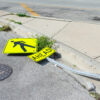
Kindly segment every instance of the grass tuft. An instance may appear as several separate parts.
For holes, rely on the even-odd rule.
[[[10,20],[10,21],[15,23],[16,24],[22,25],[22,23],[20,22],[18,22],[14,20]]]
[[[38,41],[38,51],[42,50],[44,47],[48,47],[52,48],[53,44],[54,46],[55,40],[52,40],[52,39],[48,37],[43,35],[41,36],[36,35],[36,37]]]
[[[90,92],[90,95],[96,99],[96,100],[100,100],[100,94],[92,92]]]
[[[5,26],[0,27],[0,31],[8,31],[6,32],[11,31],[11,28],[7,25],[3,25]]]
[[[24,13],[20,13],[16,14],[17,16],[22,17],[32,17],[28,15],[27,15]]]

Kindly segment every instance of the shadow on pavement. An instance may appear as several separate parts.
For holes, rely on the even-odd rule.
[[[34,53],[30,53],[24,54],[25,53],[21,53],[19,54],[9,54],[6,56],[28,56]]]

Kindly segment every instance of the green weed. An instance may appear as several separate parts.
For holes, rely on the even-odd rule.
[[[22,23],[20,22],[18,22],[14,20],[10,20],[10,21],[20,25],[22,25]]]
[[[38,41],[38,51],[42,50],[43,48],[47,46],[51,48],[54,44],[55,42],[55,40],[52,40],[52,39],[48,37],[43,35],[41,36],[36,35],[36,37]]]
[[[73,65],[73,67],[78,67],[75,65]]]
[[[20,13],[16,14],[17,16],[22,17],[32,17],[28,15],[27,15],[24,13]]]
[[[96,100],[100,100],[100,94],[92,92],[90,92],[90,95],[94,97]]]
[[[11,28],[7,25],[3,25],[5,26],[0,27],[0,31],[11,31]]]

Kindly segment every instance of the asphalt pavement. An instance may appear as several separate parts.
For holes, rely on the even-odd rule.
[[[40,4],[42,3],[38,4],[29,2],[22,2],[23,3],[27,4],[29,8],[30,8],[41,16],[48,17],[58,18],[65,19],[69,19],[75,21],[83,21],[95,23],[100,23],[100,21],[96,21],[92,19],[95,17],[99,17],[100,15],[100,9],[94,9],[90,8],[92,9],[87,9],[71,7],[65,6],[67,7],[61,6],[55,6],[47,4]],[[1,2],[2,0],[0,2],[0,10],[2,10],[13,13],[23,13],[30,14],[26,11],[27,10],[23,8],[20,4],[21,2],[11,2],[5,1],[7,2]]]
[[[7,1],[12,2],[23,2],[28,3],[39,4],[52,5],[62,6],[66,7],[67,6],[79,8],[100,8],[100,1],[98,0],[93,1],[95,0],[0,0],[0,1],[4,1],[9,2]]]
[[[24,56],[20,56],[16,55],[17,56],[11,55],[7,55],[2,53],[3,50],[6,43],[8,39],[14,38],[18,38],[20,36],[18,36],[12,32],[0,32],[0,64],[5,64],[13,68],[13,72],[11,76],[8,78],[2,81],[0,81],[0,100],[94,100],[89,94],[87,90],[82,87],[78,81],[69,74],[58,68],[48,62],[41,63],[41,64],[33,62],[32,60],[23,55]]]

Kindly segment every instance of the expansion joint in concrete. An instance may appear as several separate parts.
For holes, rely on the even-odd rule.
[[[63,26],[65,27],[63,27],[52,36],[53,39],[56,35],[57,35],[64,29],[72,22],[70,22],[65,25]]]
[[[97,59],[100,58],[100,56],[98,56],[93,59]]]

